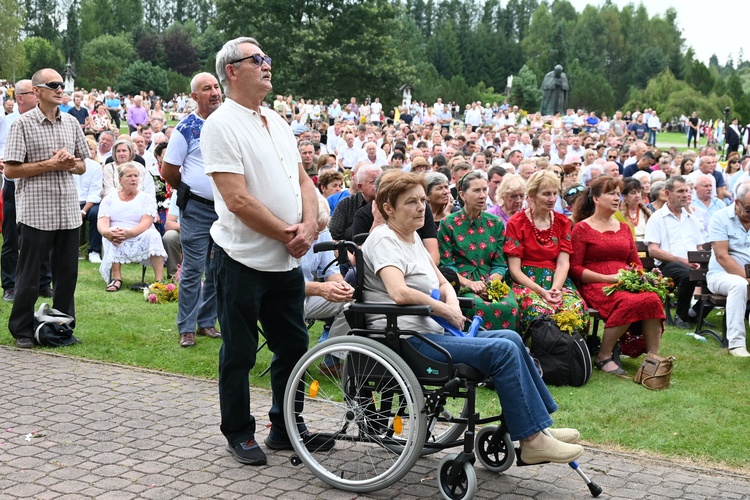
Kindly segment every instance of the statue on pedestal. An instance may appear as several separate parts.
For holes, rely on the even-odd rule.
[[[558,64],[553,70],[546,74],[543,80],[541,88],[543,93],[541,110],[541,114],[545,116],[550,116],[559,113],[564,114],[567,108],[568,96],[570,88],[567,77],[563,70],[562,66]]]

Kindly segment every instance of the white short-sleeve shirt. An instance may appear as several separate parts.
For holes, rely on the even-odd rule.
[[[210,176],[217,171],[243,175],[248,193],[266,207],[277,217],[289,225],[300,223],[302,219],[302,196],[299,177],[299,166],[301,160],[295,139],[287,122],[271,109],[260,107],[260,114],[229,99],[205,121],[201,134],[201,148],[205,165],[205,173]],[[216,243],[233,259],[248,267],[265,272],[284,272],[298,267],[300,260],[292,257],[282,242],[253,231],[228,209],[212,178],[215,207],[218,219],[211,228],[211,235]],[[268,130],[263,125],[261,115],[267,120]]]
[[[705,238],[701,230],[701,222],[683,207],[679,220],[670,210],[667,203],[662,208],[658,210],[648,219],[644,239],[645,244],[655,243],[659,244],[660,249],[678,257],[687,258],[687,252],[696,250],[698,246],[704,243]],[[655,259],[656,265],[661,265],[661,261]]]

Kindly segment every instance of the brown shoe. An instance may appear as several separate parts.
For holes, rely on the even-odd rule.
[[[195,346],[195,333],[192,332],[180,333],[180,346],[184,348],[191,347]]]
[[[221,338],[221,334],[216,328],[212,327],[208,327],[204,328],[199,328],[196,333],[199,336],[206,336],[212,338]]]

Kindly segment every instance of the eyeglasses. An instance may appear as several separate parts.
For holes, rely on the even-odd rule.
[[[246,60],[252,60],[256,66],[262,66],[264,61],[268,66],[272,66],[272,58],[268,56],[262,56],[259,54],[253,54],[253,55],[238,59],[230,63],[231,64],[241,63]]]
[[[739,160],[733,160],[729,161],[729,164],[735,164],[740,163]]]
[[[568,173],[564,174],[564,177],[576,177],[578,174],[574,172],[570,173]]]
[[[750,215],[750,209],[749,209],[738,199],[735,201],[743,208],[744,212],[748,215]]]
[[[54,82],[41,83],[34,86],[44,88],[55,91],[63,87],[64,86],[64,82],[56,81],[52,81]]]
[[[617,160],[618,158],[617,154],[612,156],[607,156],[607,159],[610,160]]]
[[[14,95],[18,96],[21,95],[33,94],[33,91],[29,91],[27,92],[18,92]]]

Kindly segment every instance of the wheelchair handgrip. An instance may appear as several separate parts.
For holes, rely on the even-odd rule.
[[[399,305],[383,303],[355,303],[350,305],[350,311],[355,314],[372,314],[397,315],[430,316],[432,312],[432,307],[425,305]]]
[[[318,253],[328,251],[334,251],[336,248],[336,243],[332,241],[323,242],[314,244],[313,249],[314,253]]]
[[[473,299],[469,297],[458,297],[459,307],[462,309],[474,309],[475,305],[474,299]]]

